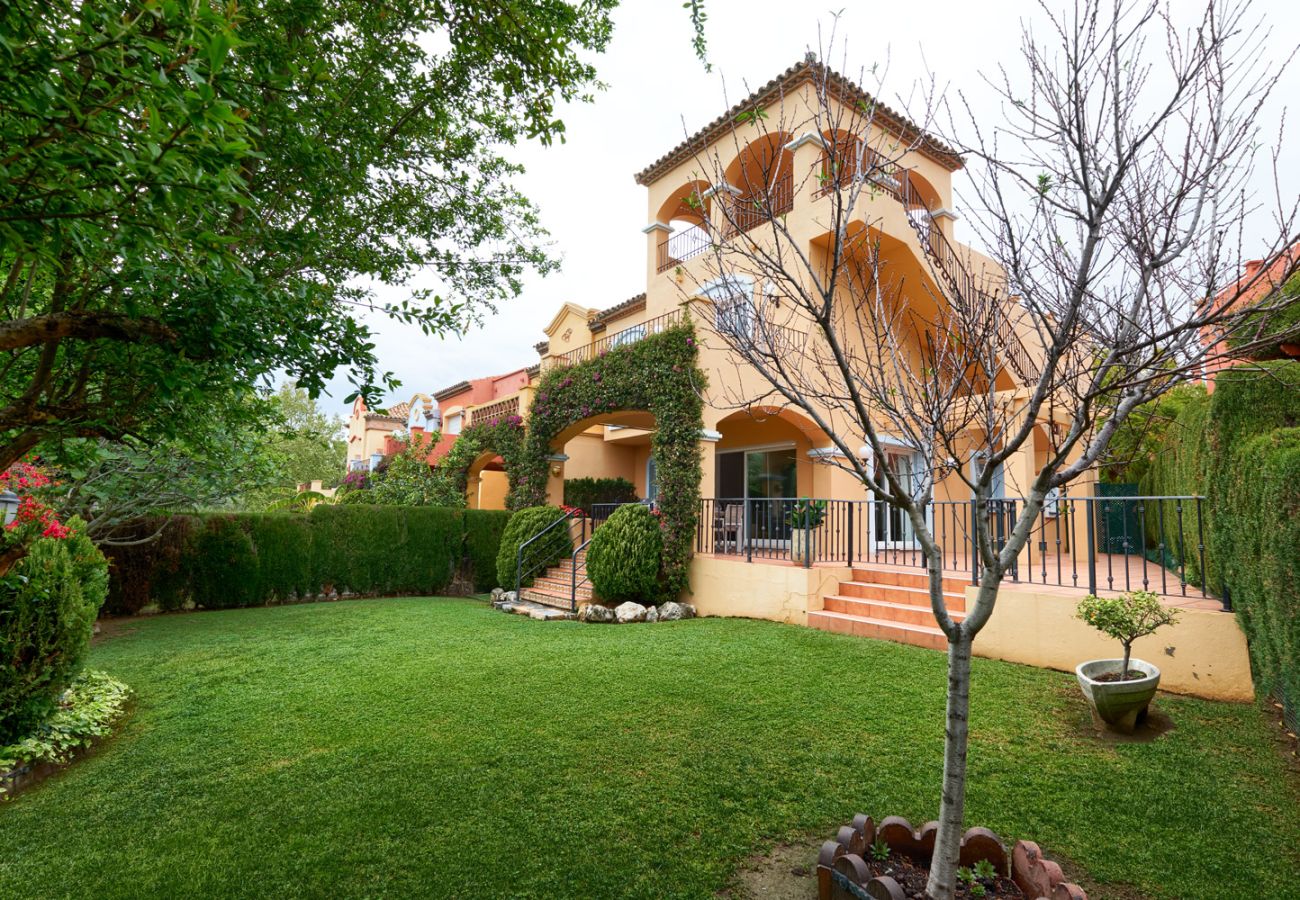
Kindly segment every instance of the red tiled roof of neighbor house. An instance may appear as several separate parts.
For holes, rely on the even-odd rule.
[[[644,310],[646,303],[646,293],[641,293],[609,308],[597,311],[588,322],[593,330],[599,330],[605,327],[607,323],[620,317]]]
[[[809,57],[804,58],[739,102],[636,175],[636,183],[647,186],[676,166],[691,159],[729,131],[738,115],[749,110],[768,106],[806,83],[812,82],[824,74],[827,86],[836,98],[845,104],[866,103],[872,107],[877,121],[897,133],[906,141],[917,141],[917,150],[952,172],[965,164],[958,152],[923,130],[901,114],[881,103],[849,79]]]
[[[1293,272],[1300,257],[1300,241],[1276,254],[1271,260],[1250,260],[1245,262],[1243,275],[1214,296],[1215,306],[1240,293],[1239,297],[1232,301],[1231,308],[1238,308],[1258,303],[1279,289]],[[1214,345],[1221,344],[1221,332],[1213,326],[1206,326],[1201,333],[1202,343],[1207,347],[1214,347],[1206,364],[1206,374],[1212,384],[1214,373],[1232,365],[1232,361],[1224,357],[1226,348]]]

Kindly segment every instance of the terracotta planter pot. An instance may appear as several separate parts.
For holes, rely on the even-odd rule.
[[[1129,669],[1145,672],[1145,677],[1123,681],[1097,681],[1098,676],[1119,672],[1123,663],[1123,659],[1104,659],[1085,662],[1076,667],[1077,679],[1084,695],[1097,717],[1107,726],[1130,735],[1138,722],[1145,718],[1149,704],[1157,690],[1161,673],[1155,665],[1132,657],[1129,661]]]

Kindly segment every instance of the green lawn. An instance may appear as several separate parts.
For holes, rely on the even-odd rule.
[[[0,807],[0,896],[432,895],[469,897],[708,897],[728,885],[739,862],[776,840],[831,834],[856,811],[926,820],[936,811],[944,684],[941,654],[756,621],[710,619],[632,628],[532,622],[467,600],[402,598],[170,616],[133,622],[94,649],[92,664],[132,684],[139,702],[118,738],[68,772]],[[1085,707],[1068,675],[977,659],[968,818],[1009,838],[1025,836],[1075,860],[1099,882],[1127,883],[1154,897],[1300,897],[1300,794],[1255,707],[1162,697],[1178,727],[1150,744],[1103,744],[1090,737]]]

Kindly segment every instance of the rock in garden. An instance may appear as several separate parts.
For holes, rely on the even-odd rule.
[[[592,623],[606,623],[613,622],[615,618],[614,610],[602,605],[593,603],[583,606],[579,613],[579,620]]]
[[[688,603],[683,603],[679,605],[683,608],[683,614],[682,618],[687,619],[695,618],[698,614],[695,605]]]
[[[682,604],[673,601],[669,601],[662,604],[658,609],[657,616],[659,621],[674,621],[686,618],[685,611]]]
[[[629,601],[621,604],[615,608],[614,613],[617,622],[624,623],[641,622],[645,620],[647,612],[646,607],[634,602]]]
[[[650,623],[658,621],[659,616],[657,608],[651,605],[647,610],[644,622]]]
[[[502,596],[505,592],[503,588],[498,587],[492,589],[490,595],[492,601],[495,602],[502,600]]]
[[[518,598],[516,591],[504,591],[499,599],[504,602],[516,602]]]

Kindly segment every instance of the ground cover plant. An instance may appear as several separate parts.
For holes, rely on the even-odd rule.
[[[118,735],[97,752],[0,808],[0,897],[304,895],[714,898],[748,855],[777,841],[820,837],[858,811],[925,819],[937,803],[935,772],[943,749],[944,656],[930,651],[750,620],[706,619],[611,630],[504,616],[475,601],[423,598],[272,607],[126,621],[92,649],[90,664],[132,685],[137,704]],[[1089,872],[1093,897],[1299,897],[1300,805],[1295,774],[1288,772],[1257,707],[1163,696],[1157,702],[1176,727],[1150,743],[1098,742],[1071,675],[975,659],[968,818],[1008,837],[1030,837]]]

